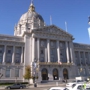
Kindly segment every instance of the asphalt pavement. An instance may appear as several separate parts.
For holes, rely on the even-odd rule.
[[[44,84],[37,84],[37,87],[33,87],[35,86],[33,85],[28,86],[26,89],[16,89],[17,90],[47,90],[51,87],[59,86],[60,87],[65,87],[65,83],[56,83],[58,82],[51,84],[46,83]],[[0,86],[0,90],[4,89],[5,90],[5,87],[7,86]],[[15,89],[14,89],[14,90],[15,90]]]

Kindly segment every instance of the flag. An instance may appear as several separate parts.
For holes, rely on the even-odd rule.
[[[63,62],[59,62],[60,66],[62,63]]]
[[[88,29],[89,38],[90,40],[90,26]]]

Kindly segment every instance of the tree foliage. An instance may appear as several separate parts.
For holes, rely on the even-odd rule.
[[[25,71],[25,75],[23,76],[25,80],[26,79],[29,81],[30,78],[32,78],[31,75],[31,67],[30,66],[26,66]]]

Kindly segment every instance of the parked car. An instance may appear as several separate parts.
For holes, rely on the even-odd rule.
[[[74,84],[70,87],[67,87],[63,90],[80,90],[81,88],[82,86],[83,88],[83,84]]]
[[[78,81],[73,81],[66,84],[66,87],[72,86],[74,84],[83,84],[87,81],[80,80],[76,80]]]
[[[21,83],[16,83],[12,85],[6,87],[6,89],[21,89],[26,88],[26,85],[20,84]]]
[[[76,83],[78,84],[73,84],[72,87],[67,87],[63,90],[84,90],[84,85],[85,84],[80,84]],[[86,84],[86,89],[85,90],[90,90],[90,84]]]
[[[66,88],[64,87],[52,87],[48,90],[64,90]]]
[[[67,87],[72,87],[72,85],[78,83],[76,82],[69,82],[71,83],[67,83],[66,86]]]

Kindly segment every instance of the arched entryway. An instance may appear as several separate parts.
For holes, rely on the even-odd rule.
[[[46,68],[42,69],[42,80],[48,80],[48,72]]]
[[[58,71],[55,67],[55,69],[53,69],[53,80],[58,80],[59,79],[58,75]]]
[[[64,79],[68,79],[68,71],[65,67],[63,70],[63,75]]]

